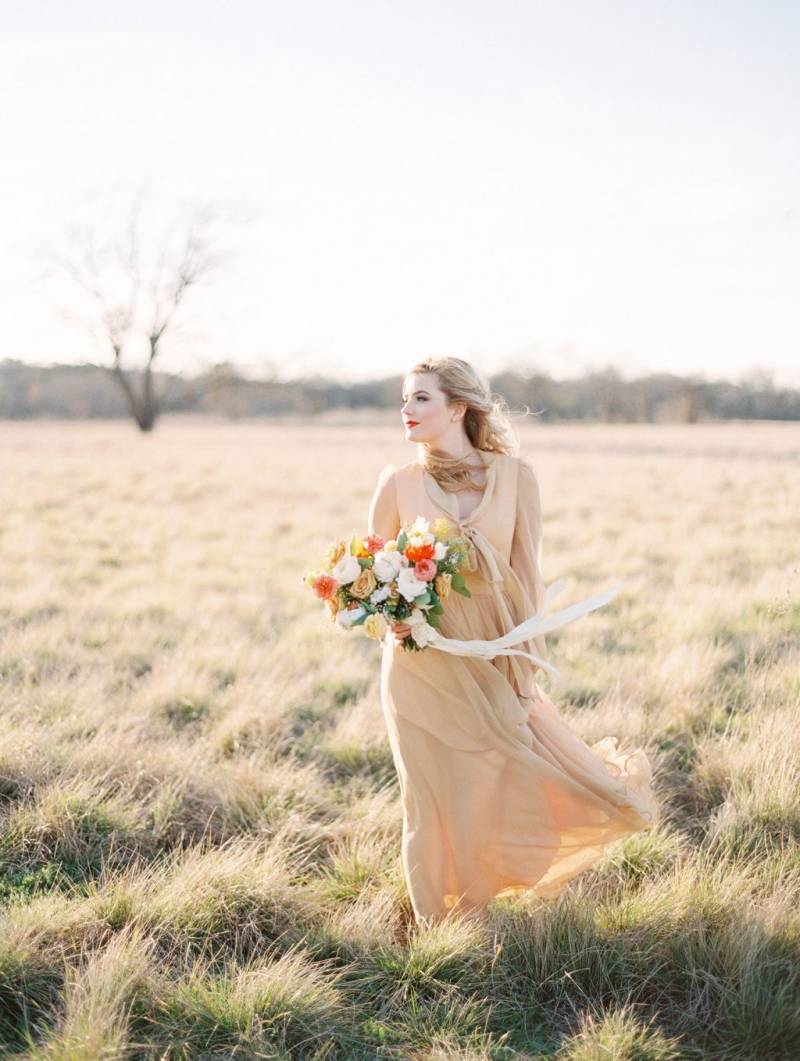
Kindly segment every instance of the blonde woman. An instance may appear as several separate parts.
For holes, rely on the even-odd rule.
[[[499,656],[492,659],[456,656],[431,648],[408,652],[398,647],[411,628],[397,622],[384,640],[381,673],[381,699],[401,791],[403,810],[402,864],[415,917],[419,923],[442,918],[450,909],[477,912],[495,897],[529,891],[546,898],[556,895],[567,881],[597,861],[607,843],[653,825],[658,815],[649,762],[641,748],[622,755],[611,737],[590,748],[571,729],[536,681],[537,664],[521,656]],[[536,474],[530,463],[516,455],[518,444],[504,406],[466,361],[449,357],[418,362],[404,379],[402,413],[407,439],[418,444],[418,459],[398,468],[390,464],[381,471],[370,508],[369,531],[394,540],[401,526],[421,515],[431,519],[448,517],[473,544],[473,569],[464,576],[472,597],[448,593],[439,630],[444,637],[466,640],[498,638],[538,610],[542,601],[542,515]],[[543,635],[517,646],[548,662]]]

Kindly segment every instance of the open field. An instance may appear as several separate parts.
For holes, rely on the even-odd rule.
[[[547,638],[562,678],[542,682],[578,732],[590,742],[609,733],[647,747],[666,812],[659,828],[614,846],[601,866],[574,881],[555,903],[526,898],[495,903],[483,925],[454,920],[423,932],[414,929],[399,863],[400,804],[378,696],[379,645],[335,629],[300,581],[330,538],[363,530],[377,471],[415,458],[398,422],[243,424],[165,421],[147,438],[125,423],[1,423],[0,447],[0,1054],[59,1059],[238,1057],[246,1058],[595,1059],[791,1059],[800,1050],[800,424],[533,426],[522,429],[522,450],[538,470],[544,508],[545,582],[568,581],[556,608],[624,579],[626,586],[610,605]]]

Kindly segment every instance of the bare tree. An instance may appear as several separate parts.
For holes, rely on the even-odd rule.
[[[191,292],[221,263],[215,232],[216,212],[207,207],[194,206],[182,223],[175,223],[143,249],[142,225],[143,193],[135,194],[121,225],[92,223],[74,227],[68,235],[66,252],[51,256],[57,272],[69,280],[73,292],[79,293],[83,305],[81,311],[70,310],[65,314],[69,320],[88,331],[106,355],[101,361],[84,361],[111,374],[124,393],[130,412],[142,432],[152,431],[159,413],[159,401],[153,372],[167,335],[176,331],[176,321]]]

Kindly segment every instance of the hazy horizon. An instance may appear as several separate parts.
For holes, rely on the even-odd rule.
[[[688,3],[532,6],[504,2],[364,7],[355,3],[191,5],[180,0],[165,10],[150,2],[110,9],[95,2],[42,10],[18,7],[8,13],[0,47],[8,105],[0,119],[7,159],[0,213],[6,238],[0,253],[0,282],[5,297],[0,356],[38,363],[70,362],[95,353],[57,314],[58,293],[39,280],[41,247],[55,244],[77,210],[109,190],[147,185],[164,201],[212,200],[252,219],[236,238],[240,252],[188,309],[184,336],[166,346],[160,367],[173,372],[216,361],[274,368],[280,378],[317,373],[350,382],[400,374],[422,356],[452,354],[470,359],[483,373],[534,368],[563,379],[612,364],[627,378],[657,371],[733,380],[760,368],[773,372],[779,385],[800,385],[800,317],[797,313],[800,64],[800,10],[788,4],[731,3],[723,11]]]
[[[581,380],[593,372],[601,373],[610,369],[618,372],[621,379],[626,382],[652,375],[666,374],[707,383],[754,384],[763,373],[778,388],[800,389],[800,382],[794,385],[789,381],[784,381],[784,375],[762,366],[754,366],[736,375],[726,375],[708,371],[696,372],[689,370],[679,373],[668,369],[658,368],[639,371],[626,371],[624,366],[599,364],[564,374],[539,368],[532,363],[528,365],[502,365],[489,371],[487,375],[494,376],[506,372],[513,372],[525,377],[541,374],[557,384]],[[327,383],[348,386],[382,382],[395,376],[400,378],[401,373],[363,375],[357,379],[337,379],[336,369],[293,373],[289,370],[271,372],[268,368],[261,365],[219,361],[216,365],[173,367],[156,366],[155,373],[180,374],[188,379],[201,376],[210,369],[225,364],[234,369],[242,378],[255,382],[267,380],[287,384],[322,379]],[[0,365],[5,360],[18,362],[33,368],[55,369],[62,368],[91,367],[89,362],[79,360],[65,361],[29,360],[10,357],[0,359]],[[131,369],[138,372],[143,366],[132,362]]]

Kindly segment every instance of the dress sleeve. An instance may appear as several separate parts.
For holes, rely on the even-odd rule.
[[[537,478],[532,466],[524,459],[519,459],[518,471],[517,509],[510,556],[510,566],[520,580],[536,610],[540,608],[546,587],[542,575],[542,516],[540,495]],[[544,635],[539,635],[534,641],[539,655],[548,660]]]
[[[394,476],[396,469],[394,465],[389,464],[383,468],[379,474],[377,485],[370,506],[368,521],[368,534],[378,534],[388,540],[396,538],[400,530],[400,523],[397,500],[397,491]]]

